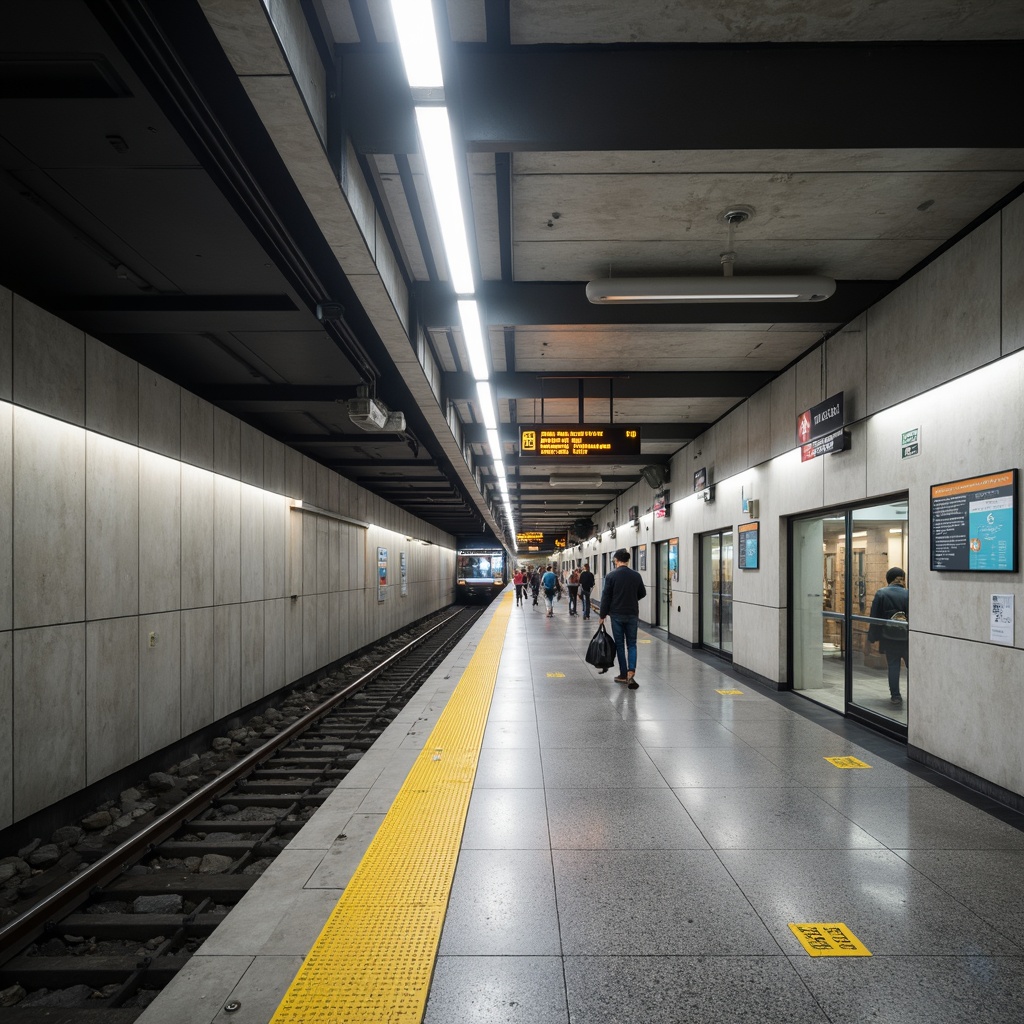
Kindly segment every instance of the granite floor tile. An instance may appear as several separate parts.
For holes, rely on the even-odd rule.
[[[637,744],[632,747],[545,748],[541,754],[545,789],[617,788],[667,788],[666,781],[651,759]]]
[[[704,850],[553,851],[553,855],[558,909],[563,949],[566,955],[712,955],[719,956],[742,955],[771,956],[782,952],[715,854]]]
[[[559,957],[525,956],[521,957],[441,956],[437,961],[423,1024],[569,1024],[562,963]]]
[[[550,842],[544,789],[486,789],[474,789],[471,800],[462,841],[462,849],[550,849]]]

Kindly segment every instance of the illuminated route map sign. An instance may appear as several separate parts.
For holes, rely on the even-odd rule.
[[[1018,567],[1017,551],[1015,542],[1018,531],[1018,509],[1017,504],[1018,470],[1012,469],[996,473],[931,486],[931,571],[987,572],[1016,572]]]
[[[554,424],[544,425],[520,425],[520,457],[543,460],[612,462],[617,459],[640,456],[640,428],[594,424]]]

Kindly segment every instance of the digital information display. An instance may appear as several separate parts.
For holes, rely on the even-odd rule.
[[[844,432],[844,393],[840,392],[815,406],[801,413],[797,419],[797,441],[801,449],[801,461],[805,462],[822,455],[849,449],[849,438]]]
[[[759,522],[738,525],[738,565],[740,569],[759,569]]]
[[[1017,470],[1013,469],[986,476],[969,478],[932,486],[930,515],[931,533],[931,549],[930,568],[935,571],[1017,572]]]
[[[551,425],[520,425],[520,457],[527,458],[610,462],[622,457],[634,457],[640,455],[640,428],[593,424],[557,424]]]

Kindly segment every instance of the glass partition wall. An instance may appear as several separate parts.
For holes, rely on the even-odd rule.
[[[701,539],[701,645],[707,649],[731,656],[733,649],[733,619],[732,596],[733,572],[733,535],[730,529],[704,535]]]
[[[909,681],[904,644],[886,639],[897,628],[880,620],[873,623],[870,613],[874,596],[885,584],[889,568],[908,570],[908,501],[898,498],[882,504],[849,508],[791,521],[791,679],[793,690],[845,714],[871,719],[882,718],[886,726],[900,732],[906,727]],[[899,669],[899,702],[892,700],[888,668],[895,656]]]

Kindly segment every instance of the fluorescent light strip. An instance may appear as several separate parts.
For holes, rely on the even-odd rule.
[[[486,380],[481,380],[477,379],[476,385],[480,408],[485,428],[492,429],[497,427],[497,423],[494,402],[490,383]]]
[[[416,106],[415,111],[427,173],[431,188],[453,288],[457,294],[472,294],[475,288],[469,252],[468,241],[447,108]]]
[[[479,308],[476,300],[458,300],[458,305],[464,338],[470,362],[471,370],[477,381],[487,381],[489,377],[488,360],[481,323]]]
[[[487,430],[487,436],[490,449],[490,453],[493,459],[503,459],[503,452],[498,432],[494,427]]]
[[[504,480],[506,476],[505,466],[501,457],[497,457],[493,461],[495,475],[500,479]]]
[[[431,0],[391,0],[391,6],[408,83],[411,88],[443,88],[443,79]]]

